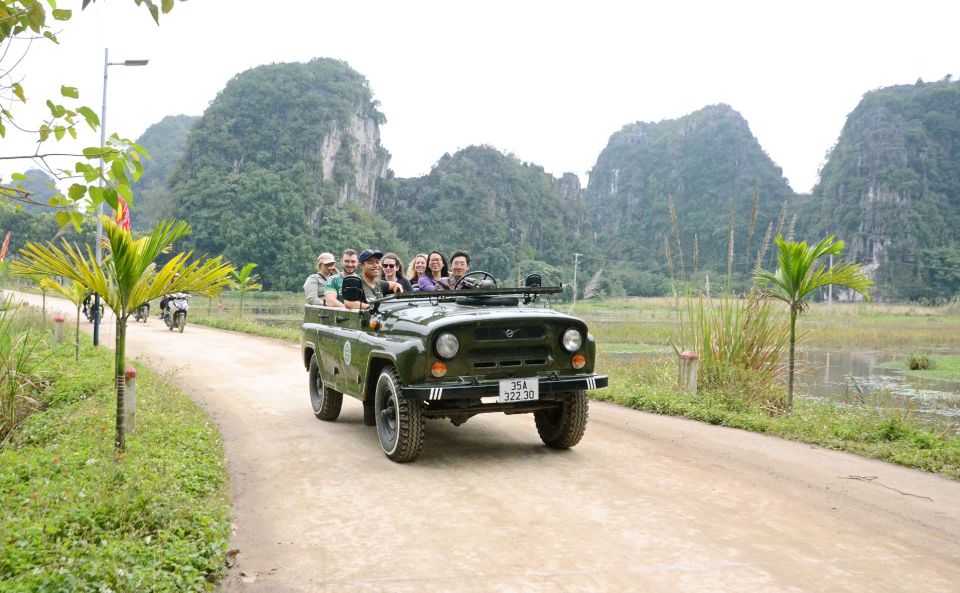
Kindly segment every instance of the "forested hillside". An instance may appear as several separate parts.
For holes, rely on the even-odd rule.
[[[960,225],[960,84],[948,80],[870,91],[849,118],[812,194],[797,197],[736,110],[718,104],[674,120],[633,123],[614,133],[597,160],[585,190],[573,173],[557,179],[538,166],[484,145],[443,156],[427,176],[400,180],[388,171],[389,154],[379,143],[379,126],[384,120],[364,78],[343,62],[319,58],[308,63],[261,66],[233,78],[201,118],[171,117],[150,128],[140,140],[154,156],[138,188],[134,226],[145,229],[159,214],[184,218],[195,227],[186,247],[220,254],[238,263],[257,262],[267,288],[297,290],[319,252],[371,246],[396,251],[406,260],[420,251],[465,249],[473,254],[473,267],[510,279],[537,270],[551,281],[571,282],[574,254],[581,253],[580,288],[600,271],[598,287],[606,294],[654,295],[667,293],[678,278],[746,289],[755,265],[774,266],[772,240],[777,234],[813,241],[832,233],[848,243],[846,257],[865,264],[878,281],[875,297],[890,299],[943,299],[960,291],[960,241],[955,229]]]
[[[596,241],[605,254],[608,277],[617,278],[629,294],[661,294],[668,289],[670,277],[701,278],[709,273],[716,283],[726,278],[729,266],[734,287],[744,287],[768,234],[788,233],[793,213],[789,206],[793,192],[777,167],[761,148],[742,116],[727,105],[714,105],[675,120],[630,124],[611,136],[590,175],[585,197]],[[728,247],[732,228],[734,250],[732,260]]]
[[[876,278],[875,296],[888,300],[937,300],[956,295],[960,289],[960,99],[960,83],[948,80],[892,87],[869,92],[849,116],[838,141],[821,172],[821,178],[812,195],[804,226],[814,237],[833,233],[848,243],[847,256],[863,264]]]
[[[399,233],[415,250],[425,252],[436,249],[448,255],[458,248],[468,251],[472,257],[471,268],[492,272],[495,276],[515,281],[517,276],[536,271],[551,281],[569,280],[575,252],[587,253],[596,261],[596,255],[592,243],[578,231],[578,222],[582,217],[578,180],[572,174],[560,180],[546,173],[542,167],[522,162],[514,156],[503,154],[490,146],[471,146],[452,155],[445,154],[427,176],[417,178],[391,180],[384,188],[380,213],[395,224]]]
[[[143,162],[143,174],[134,186],[135,201],[131,218],[131,226],[135,229],[144,231],[150,229],[159,218],[177,215],[172,204],[168,188],[168,182],[177,162],[185,150],[190,129],[196,117],[184,115],[166,117],[159,122],[149,127],[137,141],[148,153],[151,158]]]
[[[385,121],[372,98],[366,79],[343,62],[329,59],[316,59],[309,62],[260,66],[233,78],[192,128],[184,155],[171,179],[171,195],[179,216],[190,223],[194,229],[183,246],[210,253],[222,253],[234,263],[258,262],[264,286],[269,289],[298,289],[312,269],[318,252],[368,244],[403,246],[392,227],[372,215],[381,182],[386,175],[389,155],[379,144],[379,124]]]

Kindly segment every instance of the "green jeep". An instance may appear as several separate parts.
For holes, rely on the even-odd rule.
[[[540,295],[561,292],[561,287],[541,287],[537,275],[528,276],[523,287],[501,288],[487,272],[472,272],[463,277],[453,291],[400,293],[371,301],[372,309],[363,311],[306,305],[301,337],[303,363],[309,373],[309,392],[314,413],[320,420],[333,421],[340,415],[343,393],[362,401],[365,425],[376,426],[383,452],[394,462],[415,460],[422,447],[425,418],[449,418],[457,427],[476,414],[494,412],[509,414],[533,413],[539,435],[548,448],[565,449],[576,445],[584,434],[588,413],[587,389],[606,387],[608,377],[594,375],[595,343],[582,320],[546,308],[531,306]],[[356,279],[343,287],[345,299],[361,300],[357,292]]]

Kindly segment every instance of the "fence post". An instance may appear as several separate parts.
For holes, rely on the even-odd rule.
[[[56,344],[61,344],[63,340],[64,324],[65,318],[63,314],[58,313],[53,316],[55,335],[55,340]]]
[[[697,392],[697,375],[699,363],[699,357],[695,351],[685,350],[679,356],[679,371],[678,386],[681,391],[694,394]]]
[[[135,429],[136,388],[136,369],[132,366],[127,366],[125,370],[124,419],[127,434],[132,434]]]

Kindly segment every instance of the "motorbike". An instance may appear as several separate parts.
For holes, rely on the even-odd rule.
[[[146,323],[148,316],[149,318],[150,305],[149,303],[145,303],[134,311],[134,317],[135,321],[140,322]]]
[[[90,323],[94,323],[94,315],[95,309],[93,297],[88,297],[83,304],[83,314]],[[104,306],[102,301],[99,306],[101,322],[103,320],[104,314]]]
[[[185,327],[188,308],[188,300],[190,295],[183,293],[174,293],[167,296],[166,304],[166,308],[163,319],[169,330],[172,331],[176,328],[181,334]]]

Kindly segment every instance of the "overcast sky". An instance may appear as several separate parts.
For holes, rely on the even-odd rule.
[[[60,83],[79,87],[82,101],[100,113],[104,47],[109,47],[111,61],[147,58],[148,67],[111,67],[109,71],[107,130],[134,139],[168,114],[200,115],[233,76],[257,65],[325,57],[341,59],[365,76],[388,121],[381,129],[383,146],[392,154],[390,166],[400,178],[424,175],[442,155],[475,144],[488,144],[557,175],[574,171],[583,182],[612,133],[629,123],[677,118],[711,104],[727,103],[743,115],[761,144],[797,192],[809,191],[846,118],[867,90],[960,74],[960,3],[925,1],[667,2],[591,1],[431,1],[193,0],[178,3],[158,26],[129,0],[101,1],[81,13],[79,1],[58,0],[59,8],[74,8],[74,18],[60,31],[60,46],[36,41],[15,73],[35,105],[58,93]],[[33,149],[12,136],[0,141],[3,155],[25,154]],[[98,135],[88,131],[83,145],[98,145]],[[18,107],[18,119],[29,115]]]

